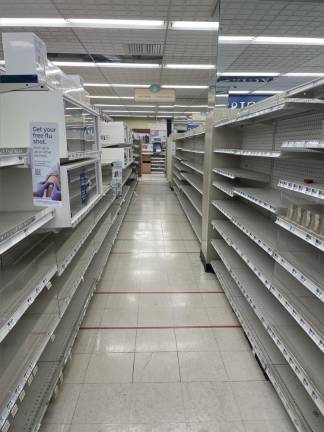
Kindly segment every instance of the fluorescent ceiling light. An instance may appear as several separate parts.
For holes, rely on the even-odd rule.
[[[53,61],[52,63],[56,65],[56,66],[75,67],[97,67],[96,63],[92,62],[71,61],[70,61]]]
[[[164,29],[166,24],[164,20],[144,20],[106,19],[77,19],[71,18],[67,19],[59,18],[0,18],[0,27],[56,27],[79,28],[84,28],[82,27],[105,29],[113,28],[124,29]]]
[[[223,44],[243,44],[280,45],[324,45],[324,38],[318,38],[296,37],[290,37],[268,36],[219,36],[218,41]]]
[[[213,31],[217,31],[219,28],[219,23],[214,21],[173,21],[171,24],[171,29],[178,30],[198,30]]]
[[[208,86],[206,85],[162,85],[161,88],[172,89],[208,89]]]
[[[174,111],[171,113],[176,114],[199,114],[202,112],[200,111]],[[170,111],[159,111],[160,114],[170,114]]]
[[[159,68],[162,66],[160,64],[154,63],[122,63],[118,62],[106,63],[102,63],[100,62],[95,64],[99,67],[116,68],[137,68],[154,69]]]
[[[245,77],[251,77],[266,76],[271,77],[276,76],[280,76],[280,73],[278,72],[252,72],[254,71],[249,72],[243,71],[245,72],[238,71],[234,71],[232,72],[228,71],[226,72],[221,72],[217,73],[217,76],[221,76],[240,77],[240,76]]]
[[[90,95],[90,98],[97,99],[127,99],[134,100],[134,97],[132,96],[105,96],[99,95],[101,96],[95,95]]]
[[[279,37],[263,36],[259,36],[255,38],[254,37],[252,43],[255,44],[269,44],[288,45],[292,44],[293,45],[324,45],[324,38],[318,38],[296,37]]]
[[[208,105],[177,105],[176,103],[175,107],[180,108],[208,108]]]
[[[147,110],[149,111],[145,110],[104,110],[105,112],[120,113],[129,113],[127,112],[132,113],[155,113],[155,111]]]
[[[66,20],[63,18],[0,18],[0,27],[59,27],[66,26]]]
[[[96,104],[93,106],[100,107],[117,107],[134,108],[155,108],[155,105],[137,105],[131,104],[133,105],[117,104]]]
[[[209,64],[165,64],[165,68],[168,69],[191,69],[206,70],[215,69],[215,65]]]
[[[263,95],[264,93],[264,95],[269,94],[269,95],[276,94],[284,93],[284,91],[278,90],[256,90],[251,93],[253,94],[259,94]]]
[[[286,73],[282,75],[285,77],[323,77],[324,75],[324,73],[319,73],[313,72],[315,73],[309,72],[292,72],[290,73]]]
[[[90,67],[113,68],[137,68],[154,69],[159,68],[162,66],[160,64],[152,63],[122,63],[118,62],[108,63],[97,62],[99,63],[91,62],[69,61],[56,61],[52,62],[57,66],[68,67]]]
[[[226,44],[226,43],[231,44],[250,43],[253,41],[254,37],[252,36],[224,36],[220,35],[217,40],[221,43]]]
[[[69,23],[74,27],[80,27],[103,28],[134,29],[161,29],[165,27],[165,22],[162,20],[153,20],[121,19],[76,19],[72,18],[65,20]]]
[[[84,86],[87,87],[107,87],[126,88],[148,88],[151,86],[148,84],[118,84],[100,83],[85,83]]]

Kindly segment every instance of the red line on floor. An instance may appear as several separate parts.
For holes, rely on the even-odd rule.
[[[121,294],[224,294],[224,292],[222,291],[147,291],[143,292],[133,291],[98,291],[100,292],[96,292],[93,294],[100,295]]]
[[[236,324],[228,325],[224,324],[224,325],[187,325],[181,326],[121,326],[117,327],[111,326],[84,326],[80,327],[80,330],[145,330],[174,329],[193,329],[224,328],[241,328],[241,324]]]

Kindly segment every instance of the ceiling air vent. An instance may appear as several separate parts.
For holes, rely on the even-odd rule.
[[[138,56],[161,56],[163,53],[163,44],[158,43],[154,44],[147,44],[133,43],[129,43],[131,44],[126,44],[125,49],[126,53],[131,55]]]

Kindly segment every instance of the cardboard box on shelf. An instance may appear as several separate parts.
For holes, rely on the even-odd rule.
[[[151,163],[149,162],[144,162],[143,160],[142,167],[142,173],[145,174],[150,174],[151,172]]]

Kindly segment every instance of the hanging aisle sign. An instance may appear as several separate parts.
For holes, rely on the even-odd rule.
[[[229,95],[228,100],[228,108],[235,109],[240,109],[248,107],[271,96],[272,95],[254,95],[250,94],[252,95]]]
[[[116,161],[112,163],[112,188],[116,196],[121,196],[122,192],[123,182],[122,176],[123,170],[123,165],[122,161]]]
[[[32,122],[30,126],[31,154],[32,181],[33,189],[33,204],[37,206],[62,207],[60,165],[60,159],[58,133],[58,123]]]

